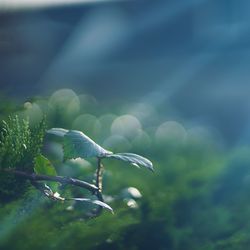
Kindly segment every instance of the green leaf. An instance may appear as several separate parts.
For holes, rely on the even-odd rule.
[[[54,167],[50,161],[47,158],[40,154],[41,155],[36,156],[34,161],[35,163],[34,170],[36,174],[43,175],[56,176],[57,174],[57,173]],[[55,183],[50,183],[50,187],[53,189],[54,193],[57,189],[59,185],[58,183],[54,182]]]
[[[82,158],[94,157],[103,158],[112,158],[124,161],[129,163],[137,167],[144,167],[152,171],[154,171],[153,165],[151,161],[146,158],[136,154],[130,153],[118,153],[114,154],[111,152],[106,150],[96,143],[91,139],[80,131],[74,130],[67,130],[60,128],[52,128],[46,132],[63,138],[64,160],[69,159],[81,157]]]
[[[111,153],[103,148],[83,133],[81,131],[73,130],[67,130],[60,128],[53,128],[49,130],[48,129],[47,133],[61,137],[63,137],[63,141],[64,159],[69,159],[81,157],[81,158],[96,157],[103,157]]]
[[[93,200],[86,198],[69,198],[72,200],[79,201],[88,202],[102,207],[108,210],[112,213],[113,213],[113,209],[107,204],[99,200]]]
[[[101,157],[107,154],[108,152],[80,131],[70,130],[69,132],[65,134],[64,139],[64,157],[67,159],[80,157],[84,158],[93,157]]]
[[[151,161],[146,158],[136,154],[130,153],[118,153],[116,154],[112,154],[105,156],[108,158],[112,158],[124,161],[129,163],[137,167],[143,166],[144,167],[152,171],[154,171],[153,165]]]
[[[40,154],[36,157],[35,158],[35,165],[34,170],[36,174],[45,175],[55,176],[57,175],[56,171],[54,167],[51,163],[47,158]]]

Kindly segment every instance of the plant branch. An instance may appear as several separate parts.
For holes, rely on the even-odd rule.
[[[84,188],[94,193],[98,192],[99,188],[94,185],[84,181],[77,179],[69,177],[60,176],[56,176],[40,175],[33,173],[27,173],[23,171],[18,170],[11,168],[7,168],[9,169],[3,169],[3,171],[19,176],[34,182],[41,181],[45,181],[58,182],[62,184],[68,184]]]
[[[56,197],[52,191],[49,187],[44,187],[40,185],[39,181],[44,181],[57,182],[63,184],[69,184],[75,186],[77,186],[88,190],[93,193],[92,194],[96,196],[99,201],[103,202],[102,189],[102,182],[103,166],[101,162],[101,159],[98,159],[98,164],[96,172],[96,185],[77,179],[69,177],[59,176],[55,176],[41,175],[33,173],[29,173],[13,168],[0,169],[0,171],[3,171],[7,173],[13,174],[17,176],[21,177],[30,181],[33,186],[40,191],[46,196],[55,200],[74,200],[74,198],[68,198]],[[97,208],[93,210],[91,214],[89,214],[89,217],[92,218],[96,217],[100,215],[104,207],[100,205],[99,204]]]

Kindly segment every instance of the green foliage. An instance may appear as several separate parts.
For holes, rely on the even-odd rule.
[[[45,133],[46,128],[45,119],[42,120],[38,125],[34,127],[30,127],[28,120],[22,119],[17,116],[10,116],[7,121],[2,121],[2,126],[0,136],[0,167],[5,168],[14,167],[19,169],[32,170],[32,164],[33,160],[41,151],[43,144],[43,140]]]
[[[37,126],[31,127],[27,119],[21,119],[16,115],[14,116],[9,116],[5,122],[3,119],[2,123],[0,135],[0,168],[4,169],[7,168],[14,168],[31,172],[33,171],[33,161],[36,156],[40,154],[43,143],[46,128],[45,119],[43,119]],[[10,200],[16,197],[22,193],[27,188],[26,181],[22,179],[12,176],[1,171],[0,184],[0,200]]]
[[[8,121],[2,121],[2,127],[0,135],[0,166],[3,168],[14,167],[21,162],[24,157],[27,150],[28,145],[30,145],[31,136],[31,132],[29,128],[29,124],[27,120],[22,120],[20,121],[18,115],[13,117],[9,117]]]

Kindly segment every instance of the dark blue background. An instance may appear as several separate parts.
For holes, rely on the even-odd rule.
[[[233,146],[239,143],[249,143],[250,136],[249,127],[250,73],[249,69],[250,25],[249,14],[250,4],[248,0],[235,1],[231,0],[142,1],[138,0],[88,4],[40,9],[13,11],[1,11],[0,18],[0,78],[1,92],[8,96],[24,100],[32,96],[47,95],[60,88],[71,88],[79,93],[86,92],[95,96],[100,102],[121,101],[127,102],[143,100],[150,103],[166,116],[174,116],[189,122],[200,122],[217,129],[228,146]],[[171,105],[172,114],[167,113]]]

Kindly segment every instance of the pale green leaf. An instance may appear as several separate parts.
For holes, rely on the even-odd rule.
[[[107,204],[99,200],[93,200],[86,198],[70,198],[73,200],[78,201],[82,201],[91,203],[102,207],[112,212],[113,214],[113,209]]]
[[[57,173],[54,167],[50,161],[47,158],[40,154],[40,155],[37,156],[34,161],[34,172],[39,175],[57,176]],[[50,187],[54,190],[53,191],[57,190],[59,184],[55,182],[54,183],[50,183]]]
[[[84,158],[93,157],[101,157],[107,154],[108,152],[80,131],[70,130],[69,132],[65,134],[64,139],[64,155],[65,159],[77,158],[78,157]]]
[[[54,167],[51,163],[47,158],[40,154],[36,157],[35,158],[35,163],[34,170],[36,174],[44,175],[55,176],[57,175],[56,171]]]
[[[133,165],[134,166],[138,167],[142,166],[152,171],[154,171],[152,162],[146,158],[136,154],[130,153],[119,153],[115,154],[110,154],[105,157],[109,158],[113,158],[127,162]]]

